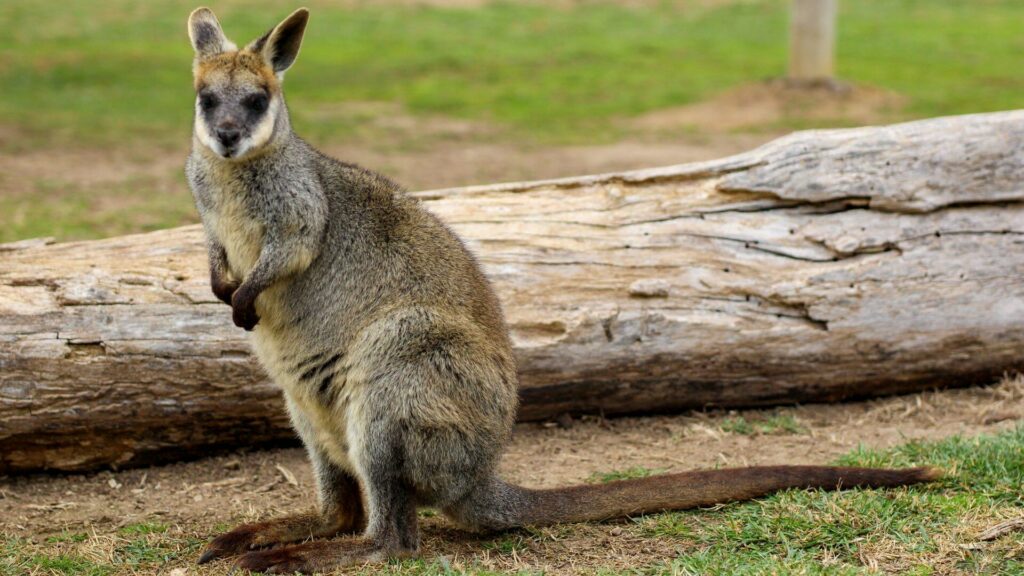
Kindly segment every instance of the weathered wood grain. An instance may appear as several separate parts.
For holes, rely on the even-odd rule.
[[[1024,111],[929,120],[887,127],[799,133],[725,160],[626,173],[415,193],[464,237],[494,282],[507,312],[521,368],[522,419],[542,419],[567,411],[619,413],[834,400],[988,381],[1024,366]],[[141,235],[63,244],[25,243],[0,247],[0,472],[89,469],[109,465],[133,465],[198,455],[222,447],[262,444],[292,438],[277,392],[250,356],[245,334],[231,325],[229,310],[209,293],[201,230],[187,227]]]

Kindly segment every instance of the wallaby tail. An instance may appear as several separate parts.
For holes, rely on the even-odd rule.
[[[596,521],[654,512],[685,509],[750,499],[788,488],[841,489],[863,487],[894,487],[939,479],[943,473],[935,468],[886,469],[816,466],[760,466],[754,467],[685,472],[593,485],[581,485],[563,488],[534,490],[516,486],[494,478],[480,486],[464,500],[446,510],[454,519],[468,528],[479,530],[498,530],[527,525],[536,526],[567,522]]]

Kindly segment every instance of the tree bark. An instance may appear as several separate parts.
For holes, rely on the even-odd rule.
[[[537,420],[568,412],[628,413],[837,400],[991,381],[1024,365],[1024,111],[929,120],[887,127],[798,133],[725,160],[616,174],[415,193],[453,227],[478,256],[502,299],[520,363],[522,419]],[[250,355],[245,333],[231,325],[230,310],[210,294],[201,229],[195,226],[106,240],[53,244],[26,242],[0,248],[0,472],[80,470],[168,461],[230,447],[259,445],[293,438],[278,393]]]

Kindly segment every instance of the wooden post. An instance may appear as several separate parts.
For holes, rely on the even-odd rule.
[[[837,10],[837,0],[793,0],[792,6],[790,40],[789,79],[799,82],[819,82],[832,80],[834,72],[835,25]]]

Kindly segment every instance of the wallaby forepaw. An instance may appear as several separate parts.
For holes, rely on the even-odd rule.
[[[260,319],[256,313],[254,307],[251,306],[245,309],[239,308],[233,308],[233,321],[236,326],[242,328],[247,331],[251,331],[258,323]]]
[[[211,282],[211,287],[214,294],[217,298],[226,304],[231,305],[233,295],[240,285],[238,282],[225,282],[215,280]]]
[[[255,296],[249,296],[246,290],[243,288],[234,292],[232,299],[232,313],[233,321],[235,325],[248,331],[250,331],[256,326],[260,319],[255,310]]]

